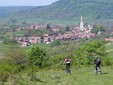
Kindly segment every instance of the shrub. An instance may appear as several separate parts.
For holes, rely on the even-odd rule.
[[[31,80],[34,81],[35,77],[35,75],[34,75],[36,71],[35,67],[39,67],[39,68],[43,67],[44,62],[46,59],[46,52],[42,49],[36,46],[36,47],[31,48],[28,52],[28,63],[30,68],[31,66]]]
[[[110,66],[112,65],[112,62],[109,57],[107,57],[103,59],[103,65]]]
[[[93,63],[94,57],[96,55],[99,57],[105,58],[106,54],[107,55],[104,43],[105,42],[98,40],[90,42],[89,42],[85,44],[80,46],[75,52],[75,59],[76,63],[75,64],[89,65]]]

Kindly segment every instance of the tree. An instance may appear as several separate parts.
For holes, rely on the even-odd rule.
[[[104,41],[96,40],[91,42],[90,42],[80,46],[76,51],[75,53],[76,57],[75,58],[77,62],[76,63],[80,64],[84,64],[89,65],[87,64],[92,64],[95,54],[96,55],[102,58],[106,56],[107,52],[106,54],[105,44],[104,46]]]
[[[51,44],[52,47],[56,46],[60,46],[61,44],[59,40],[57,40],[52,43]]]
[[[47,27],[46,27],[49,31],[51,28],[51,24],[47,24]]]
[[[96,34],[100,31],[101,32],[105,32],[105,27],[100,25],[94,25],[93,30],[92,28],[91,32]]]
[[[69,31],[70,29],[70,27],[68,26],[66,26],[65,31]]]
[[[30,50],[28,53],[28,61],[29,65],[33,68],[30,69],[32,69],[31,76],[32,77],[31,79],[33,82],[34,78],[34,75],[35,71],[34,67],[39,67],[39,68],[43,67],[43,65],[46,59],[46,52],[42,49],[38,47],[34,47],[31,49]]]

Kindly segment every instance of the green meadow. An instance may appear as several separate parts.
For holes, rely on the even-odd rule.
[[[113,66],[108,67],[104,66],[102,66],[102,73],[104,74],[100,75],[102,74],[95,74],[94,69],[94,67],[92,66],[86,67],[88,66],[84,67],[80,66],[82,67],[76,68],[78,67],[71,67],[71,74],[66,73],[64,70],[52,70],[54,69],[40,71],[36,73],[36,81],[30,81],[30,79],[26,74],[26,73],[22,76],[20,77],[18,74],[18,78],[22,78],[19,80],[17,80],[17,84],[18,83],[17,85],[111,85],[113,84],[113,74],[112,76],[113,72]],[[14,81],[8,80],[10,81],[4,84],[7,85],[14,85],[10,83]]]
[[[96,66],[92,65],[88,66],[84,66],[80,65],[81,66],[75,66],[77,65],[73,66],[71,64],[71,74],[65,72],[65,64],[62,65],[63,69],[62,68],[57,69],[57,68],[55,69],[54,67],[50,68],[40,69],[35,73],[35,80],[33,81],[30,80],[30,76],[27,75],[30,74],[25,71],[15,75],[14,80],[13,78],[9,78],[8,81],[3,84],[0,81],[0,85],[112,85],[113,83],[113,65],[109,66],[101,66],[102,74],[103,75],[99,74],[95,74],[94,67]],[[113,43],[107,43],[106,46],[106,50],[108,54],[108,58],[109,56],[112,62],[113,60]],[[11,45],[0,44],[0,53],[5,52],[3,51],[7,51],[7,48]],[[44,44],[39,44],[38,46],[44,49],[49,50],[51,49],[51,46]],[[27,47],[24,49],[28,49],[31,47]],[[16,82],[16,84],[13,83]]]

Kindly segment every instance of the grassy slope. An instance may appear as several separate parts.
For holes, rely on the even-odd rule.
[[[40,78],[43,77],[41,78],[47,82],[47,84],[45,83],[46,84],[40,83],[39,82],[36,84],[41,85],[46,85],[44,84],[49,85],[96,85],[97,82],[97,85],[111,85],[112,82],[113,84],[113,81],[111,80],[113,77],[111,74],[113,73],[111,68],[109,67],[103,67],[103,72],[106,73],[108,72],[108,74],[99,75],[95,75],[95,74],[90,66],[89,69],[87,66],[86,68],[82,68],[78,70],[77,71],[74,67],[72,70],[72,74],[71,75],[67,75],[64,71],[52,71],[42,72],[40,73],[39,71],[38,75],[40,75]],[[46,76],[43,76],[44,75]]]
[[[1,58],[5,55],[3,53],[8,50],[6,49],[11,45],[5,44],[0,44],[0,58]]]
[[[38,81],[33,82],[29,81],[29,77],[28,76],[24,76],[22,80],[20,82],[22,83],[17,85],[112,85],[113,81],[112,82],[113,76],[113,75],[110,74],[113,74],[113,67],[102,67],[103,74],[101,76],[100,74],[96,75],[93,69],[93,67],[82,67],[77,70],[76,68],[73,68],[71,69],[72,73],[70,74],[65,73],[65,71],[59,70],[50,70],[46,71],[44,70],[39,72],[38,71],[36,76],[38,80]],[[9,85],[9,83],[8,83],[4,85]]]
[[[95,74],[94,70],[94,66],[90,66],[92,67],[82,67],[78,69],[77,67],[71,67],[71,73],[72,71],[71,75],[69,74],[65,74],[67,73],[63,70],[54,70],[52,69],[48,70],[44,70],[37,72],[36,77],[38,81],[32,82],[28,79],[30,79],[27,75],[26,77],[26,73],[24,74],[22,79],[20,80],[18,85],[112,85],[113,81],[112,82],[113,76],[113,66],[107,66],[109,67],[103,66],[102,69],[103,74],[101,76],[100,74],[98,75]],[[112,47],[113,44],[107,44],[106,43],[106,48],[107,50],[111,50],[113,49],[113,45]],[[113,59],[112,54],[113,56],[113,51],[109,51],[111,52],[108,52],[111,59]],[[48,48],[47,46],[43,46],[43,44],[40,44],[40,47],[45,48],[47,47]],[[9,85],[10,83],[8,82],[4,85]],[[11,83],[11,80],[10,81]]]
[[[113,43],[109,43],[107,44],[106,45],[106,49],[109,56],[112,61],[113,61]]]
[[[37,73],[37,78],[41,81],[36,82],[32,83],[34,82],[30,82],[29,81],[29,85],[111,85],[113,82],[111,79],[113,78],[113,76],[110,74],[113,74],[113,66],[109,67],[102,67],[102,69],[103,75],[96,75],[93,69],[95,67],[83,67],[78,70],[77,71],[76,67],[74,67],[71,69],[72,73],[70,76],[70,74],[66,74],[65,72],[61,70],[62,71],[51,70],[40,72]],[[113,56],[113,43],[108,43],[110,44],[106,44],[106,50],[110,52],[108,52],[110,58],[113,59],[112,54]],[[25,83],[26,85],[28,84],[26,81]]]

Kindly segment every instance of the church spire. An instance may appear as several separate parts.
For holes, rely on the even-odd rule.
[[[82,16],[81,14],[80,26],[80,30],[83,31],[84,29]]]
[[[81,17],[81,22],[83,22],[82,18],[82,14]]]

